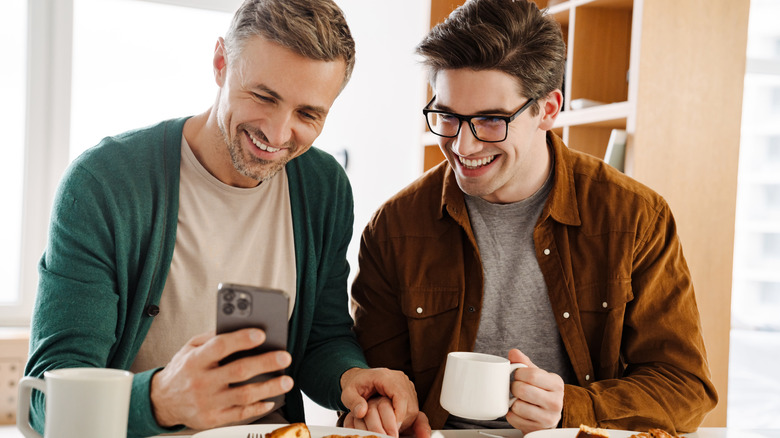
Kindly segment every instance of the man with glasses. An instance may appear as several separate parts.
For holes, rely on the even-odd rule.
[[[634,430],[658,427],[671,432],[693,432],[718,400],[708,370],[693,287],[669,207],[659,195],[596,158],[568,148],[551,129],[561,109],[565,50],[559,26],[526,0],[470,0],[432,30],[417,48],[430,72],[433,97],[423,110],[430,131],[437,136],[446,160],[386,202],[371,219],[362,236],[358,272],[352,290],[355,329],[370,364],[404,371],[415,383],[420,404],[432,428],[517,428],[525,432],[547,428],[588,426]],[[453,351],[473,351],[501,356],[528,366],[515,371],[511,391],[516,400],[504,417],[491,421],[476,421],[447,414],[439,402],[446,355]],[[376,400],[372,408],[382,413],[382,400]],[[359,424],[362,420],[346,418],[347,424]]]

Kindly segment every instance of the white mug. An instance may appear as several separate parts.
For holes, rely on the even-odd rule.
[[[19,381],[18,398],[17,427],[26,438],[38,438],[42,437],[31,426],[29,422],[30,401],[32,388],[45,393],[45,415],[44,438],[125,438],[127,430],[130,398],[133,376],[131,372],[117,369],[97,368],[63,368],[44,372],[44,379],[25,377]]]
[[[441,406],[451,414],[460,417],[476,420],[493,420],[506,415],[515,399],[510,393],[511,375],[516,369],[526,365],[518,363],[511,364],[507,358],[487,354],[468,352],[450,352],[447,357],[440,400]]]

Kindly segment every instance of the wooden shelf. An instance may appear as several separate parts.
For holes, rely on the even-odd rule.
[[[626,122],[631,108],[629,102],[626,101],[573,110],[567,110],[560,113],[553,127],[564,127],[585,125],[589,126],[622,129],[626,129]]]
[[[567,11],[577,7],[589,6],[594,7],[628,8],[627,9],[633,8],[633,0],[569,0],[548,7],[548,13],[552,14],[556,14],[562,11]]]
[[[565,29],[569,24],[570,16],[571,11],[578,7],[583,8],[591,7],[594,8],[606,8],[631,10],[633,7],[633,0],[570,0],[547,7],[547,14],[553,16],[558,23]]]

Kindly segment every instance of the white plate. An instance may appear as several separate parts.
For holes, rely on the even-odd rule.
[[[257,424],[255,425],[247,425],[223,427],[199,432],[193,435],[192,438],[246,438],[248,433],[257,433],[261,436],[274,430],[288,425],[284,424]],[[354,429],[337,427],[319,426],[307,426],[313,438],[321,438],[328,435],[352,435],[367,436],[371,435],[383,438],[392,438],[390,436]]]
[[[541,430],[529,433],[524,438],[574,438],[579,430],[579,428],[565,428],[559,429]],[[639,432],[628,431],[622,430],[606,429],[609,433],[609,438],[627,438]]]

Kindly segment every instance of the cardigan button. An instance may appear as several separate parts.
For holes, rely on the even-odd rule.
[[[549,248],[547,248],[543,250],[544,255],[549,255],[551,252]]]
[[[423,311],[422,307],[418,307],[417,306],[416,311],[418,314],[422,314],[423,312]]]
[[[570,316],[569,312],[564,312],[563,315],[564,318],[568,319]]]
[[[159,306],[155,305],[149,305],[145,310],[146,315],[151,317],[155,317],[159,314],[160,310]]]

